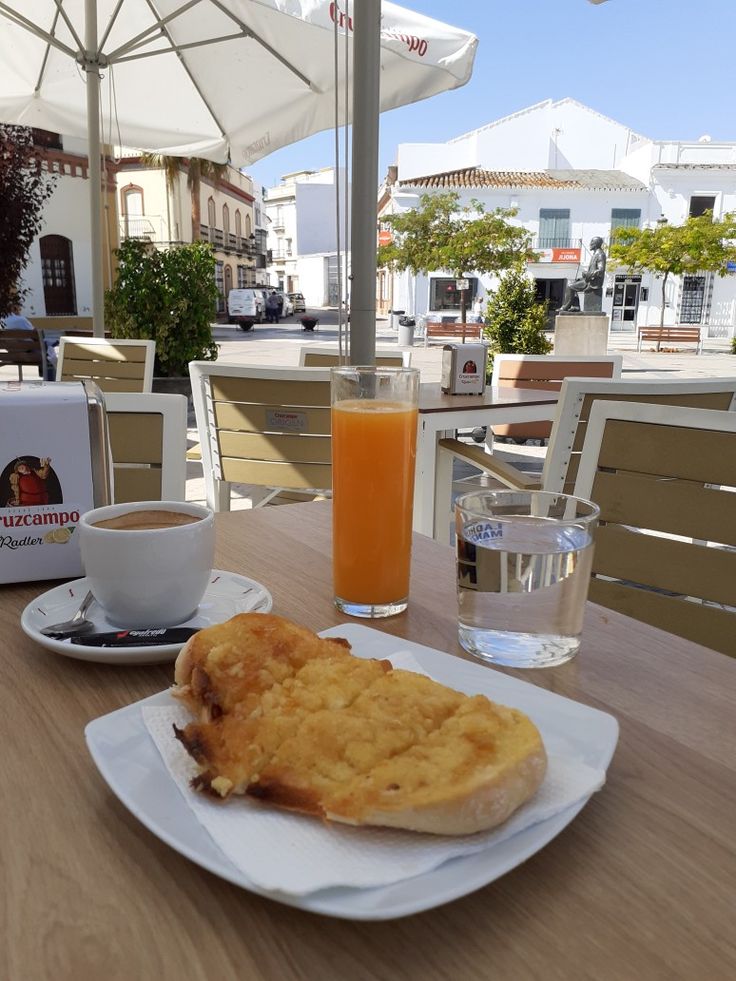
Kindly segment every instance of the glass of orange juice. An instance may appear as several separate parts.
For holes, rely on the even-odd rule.
[[[332,369],[333,576],[336,607],[351,616],[375,618],[396,615],[407,608],[409,584],[419,382],[419,370],[410,368],[346,366]]]

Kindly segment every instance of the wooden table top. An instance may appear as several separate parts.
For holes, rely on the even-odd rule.
[[[206,872],[166,846],[139,824],[109,791],[86,750],[82,731],[89,720],[166,688],[172,681],[172,665],[120,668],[77,661],[50,654],[25,637],[18,626],[21,611],[46,583],[0,587],[0,659],[3,681],[2,810],[3,943],[0,954],[0,977],[13,981],[114,981],[245,979],[249,981],[472,981],[537,979],[678,979],[720,981],[736,976],[733,913],[736,897],[736,730],[733,711],[736,661],[597,607],[589,607],[579,658],[560,668],[523,673],[524,679],[615,714],[622,727],[606,786],[554,841],[516,870],[474,894],[426,913],[385,923],[353,922],[319,917],[252,895]],[[262,580],[274,595],[274,611],[318,630],[344,621],[331,603],[330,504],[305,504],[218,515],[218,566]],[[410,604],[406,613],[371,626],[458,655],[452,550],[416,535]]]
[[[466,410],[467,409],[531,405],[543,405],[556,404],[559,399],[559,391],[551,391],[522,388],[486,386],[483,395],[450,395],[442,393],[438,383],[422,383],[420,387],[419,400],[419,414],[429,413]]]

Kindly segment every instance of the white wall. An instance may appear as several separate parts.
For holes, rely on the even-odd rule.
[[[327,302],[327,259],[323,254],[305,257],[300,257],[297,263],[297,274],[299,278],[299,291],[303,293],[307,308],[325,306]]]
[[[31,289],[22,312],[32,322],[34,316],[46,316],[46,311],[43,288],[39,239],[45,235],[54,234],[62,235],[71,240],[75,279],[76,312],[79,317],[91,316],[91,254],[88,187],[88,181],[79,177],[61,176],[54,192],[45,205],[43,216],[44,220],[40,233],[31,246],[28,264],[22,275],[22,283]]]
[[[475,138],[456,143],[418,143],[400,144],[398,150],[398,180],[402,181],[427,175],[478,166],[479,162],[476,152]]]
[[[323,252],[336,252],[337,235],[336,230],[336,193],[335,184],[300,183],[296,184],[296,240],[300,256]],[[341,240],[344,236],[345,190],[344,185],[340,187]],[[347,186],[348,200],[350,196],[350,185]],[[346,247],[343,240],[340,247]]]

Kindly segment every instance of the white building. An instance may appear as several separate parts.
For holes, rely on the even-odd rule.
[[[251,177],[230,166],[218,182],[203,178],[196,196],[188,185],[186,165],[183,161],[169,183],[162,168],[143,166],[137,151],[119,150],[119,157],[103,156],[102,220],[103,224],[103,273],[105,290],[114,283],[117,265],[115,251],[123,239],[142,239],[161,249],[199,239],[211,242],[215,253],[215,276],[219,292],[216,314],[225,316],[225,297],[231,288],[266,283],[266,228],[259,228],[255,210],[256,198]],[[22,286],[29,288],[22,311],[36,327],[76,327],[91,327],[91,256],[87,143],[41,130],[33,130],[37,153],[47,168],[59,176],[54,192],[44,205],[42,227],[29,252],[29,260],[22,276]]]
[[[336,205],[337,191],[334,168],[328,167],[315,171],[300,171],[283,176],[279,185],[268,189],[265,204],[269,220],[268,239],[271,261],[268,268],[270,283],[288,292],[303,292],[308,307],[337,306],[339,302]],[[344,277],[346,204],[350,199],[350,184],[346,184],[345,171],[340,169],[338,176],[341,217],[340,244],[342,273]]]
[[[552,311],[561,304],[565,286],[587,264],[589,240],[598,235],[608,244],[612,230],[621,225],[651,226],[663,219],[676,224],[710,209],[716,219],[736,209],[736,143],[712,143],[707,136],[692,142],[653,141],[571,99],[542,102],[442,144],[400,144],[397,167],[391,168],[379,196],[379,216],[416,207],[421,194],[439,190],[456,190],[465,205],[478,198],[487,208],[516,208],[516,221],[530,231],[541,260],[528,266],[541,298],[549,300]],[[711,338],[733,336],[736,322],[736,275],[719,276],[707,274],[669,278],[664,323],[704,323]],[[402,309],[417,315],[443,316],[459,312],[460,304],[450,272],[437,270],[424,277],[380,271],[378,282],[378,309]],[[636,325],[660,322],[661,282],[650,275],[632,275],[608,265],[603,309],[611,318],[612,331],[634,332]],[[469,271],[473,293],[482,295],[493,287],[493,279]]]
[[[219,180],[202,177],[198,187],[189,186],[187,164],[183,160],[169,181],[163,169],[143,165],[135,150],[122,155],[117,168],[121,239],[136,238],[147,240],[160,247],[189,243],[197,239],[210,242],[215,254],[215,277],[218,288],[217,315],[224,318],[226,310],[226,299],[231,289],[257,285],[258,246],[254,210],[255,200],[253,182],[247,174],[229,165]],[[265,243],[261,242],[262,251],[261,264],[265,268]]]
[[[54,192],[44,203],[41,228],[29,251],[28,260],[21,277],[21,287],[28,290],[21,312],[36,326],[41,328],[91,326],[92,289],[87,147],[84,141],[34,129],[33,134],[36,155],[44,167],[58,176]],[[103,159],[102,222],[104,287],[108,288],[113,283],[115,266],[114,251],[119,245],[117,198],[117,164],[108,154]]]

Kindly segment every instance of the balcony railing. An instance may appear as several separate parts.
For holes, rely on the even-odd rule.
[[[539,249],[544,249],[561,248],[565,249],[574,248],[581,248],[582,244],[582,239],[577,239],[566,236],[558,236],[546,237],[538,236],[533,240],[532,248]]]
[[[200,224],[200,236],[202,240],[207,241],[214,245],[216,249],[231,254],[252,257],[256,255],[255,243],[248,238],[225,232],[215,227]]]
[[[271,250],[271,260],[274,262],[281,262],[292,257],[292,250]]]
[[[163,217],[159,215],[123,215],[120,219],[120,238],[125,239],[140,239],[152,242],[161,242],[165,241],[164,229],[165,225]]]

